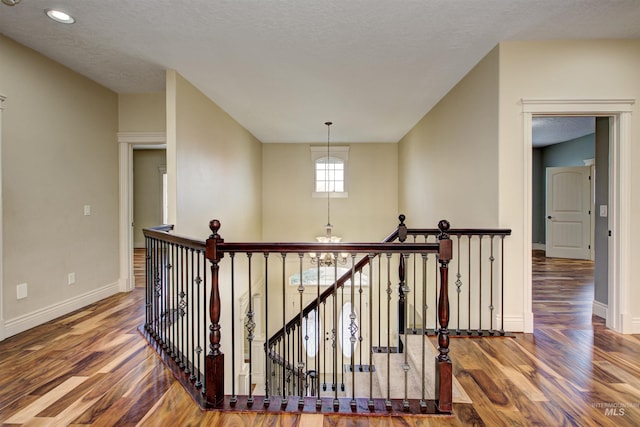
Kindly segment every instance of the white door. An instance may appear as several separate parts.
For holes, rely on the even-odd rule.
[[[551,257],[580,259],[590,259],[591,229],[590,208],[591,204],[590,183],[590,166],[582,167],[550,167],[546,169],[546,256]]]

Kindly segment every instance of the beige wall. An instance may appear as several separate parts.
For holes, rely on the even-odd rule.
[[[435,227],[439,219],[448,219],[454,227],[495,227],[498,221],[498,50],[496,47],[483,59],[429,112],[399,141],[399,209],[405,212],[412,226]]]
[[[142,229],[162,224],[162,170],[166,170],[166,150],[158,150],[160,149],[148,150],[133,150],[133,197],[134,247],[145,247],[145,242]]]
[[[632,116],[632,141],[629,161],[632,183],[640,182],[640,152],[637,148],[640,125],[640,114],[637,109],[637,101],[640,97],[640,80],[637,73],[640,68],[640,41],[591,40],[585,41],[507,42],[500,44],[500,148],[499,167],[500,185],[499,210],[500,226],[512,228],[514,234],[509,239],[509,250],[521,254],[523,246],[523,219],[525,215],[522,197],[524,186],[522,170],[524,154],[524,129],[521,99],[636,99]],[[505,314],[516,317],[520,315],[527,309],[522,307],[525,298],[522,287],[524,268],[521,256],[513,256],[510,260],[506,274],[509,287],[506,297],[510,311]],[[640,236],[640,224],[637,220],[640,209],[640,193],[632,189],[628,201],[632,214],[629,240],[634,243]],[[636,330],[640,330],[640,291],[637,286],[631,286],[631,296],[624,304],[628,304],[630,311],[622,314],[633,319]],[[639,277],[640,265],[632,262],[629,278]],[[631,245],[630,260],[639,259],[640,251],[636,245]]]
[[[118,166],[116,133],[118,129],[118,102],[116,94],[29,49],[0,36],[0,92],[6,96],[2,130],[2,173],[4,269],[3,286],[4,317],[8,334],[15,333],[62,314],[116,292],[118,279]],[[28,283],[27,299],[16,300],[16,284]],[[68,274],[74,272],[77,282],[71,286],[67,284]],[[91,216],[84,216],[83,205],[91,205]]]
[[[263,144],[263,238],[267,241],[315,241],[315,236],[325,234],[324,226],[327,221],[327,197],[311,197],[314,190],[314,170],[309,144]],[[331,221],[334,226],[333,233],[342,237],[344,241],[380,241],[398,225],[397,190],[397,144],[356,143],[350,145],[347,174],[348,198],[331,198]]]
[[[142,94],[118,94],[118,108],[119,132],[166,132],[166,93],[144,93]]]
[[[262,145],[256,138],[191,84],[174,71],[168,71],[167,111],[174,111],[172,118],[167,117],[168,126],[167,141],[167,171],[176,189],[168,188],[176,202],[175,220],[176,229],[180,234],[205,238],[210,234],[208,224],[211,219],[219,219],[224,227],[220,234],[229,241],[260,240],[262,233],[261,215],[262,211]]]

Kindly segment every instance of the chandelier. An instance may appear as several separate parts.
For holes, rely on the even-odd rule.
[[[327,223],[325,226],[325,235],[316,237],[317,242],[322,243],[338,243],[341,241],[341,237],[332,235],[332,231],[333,227],[330,220],[330,194],[329,187],[326,188],[327,196]],[[314,253],[310,253],[311,263],[315,265],[328,267],[336,264],[336,256],[332,253],[324,253],[318,254]],[[327,127],[327,163],[325,163],[325,182],[329,183],[329,170],[330,148],[330,127],[333,123],[329,121],[324,123]],[[348,254],[345,253],[341,253],[338,258],[338,262],[345,264],[347,260]]]

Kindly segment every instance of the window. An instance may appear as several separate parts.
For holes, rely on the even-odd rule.
[[[348,197],[347,188],[347,168],[349,147],[341,146],[331,148],[327,157],[327,147],[315,146],[311,146],[311,152],[314,170],[314,186],[313,197],[327,197],[327,192],[332,197]]]
[[[325,157],[317,160],[315,166],[315,174],[316,192],[344,192],[344,162],[339,159],[331,157]]]

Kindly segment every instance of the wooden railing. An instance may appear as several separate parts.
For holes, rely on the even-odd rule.
[[[455,291],[450,301],[451,320],[450,325],[450,334],[456,336],[501,336],[508,335],[504,327],[504,268],[506,264],[506,254],[504,248],[504,241],[511,233],[511,229],[452,229],[448,231],[453,245],[453,259],[449,266],[455,279],[451,291]],[[424,305],[415,293],[409,297],[399,299],[405,303],[408,313],[406,325],[410,333],[417,333],[424,328],[429,336],[437,334],[437,265],[437,260],[427,260],[432,266],[434,284],[431,288]],[[439,229],[430,229],[408,228],[407,233],[407,241],[420,242],[438,241]],[[418,283],[421,279],[416,263],[421,262],[413,255],[406,263],[406,281],[410,283]],[[400,325],[399,329],[403,330],[405,325]]]
[[[448,269],[453,251],[447,222],[441,222],[439,230],[407,229],[401,216],[401,224],[383,243],[337,244],[301,243],[226,243],[219,234],[220,222],[211,221],[212,234],[206,242],[173,235],[170,227],[144,230],[147,246],[147,285],[145,334],[181,382],[202,407],[271,410],[375,412],[452,412],[451,365],[449,354],[449,310]],[[363,396],[356,395],[356,374],[368,373],[371,385],[374,368],[373,353],[381,353],[388,360],[401,350],[408,334],[421,335],[432,333],[438,334],[438,349],[435,364],[436,390],[428,394],[423,382],[420,397],[392,396],[388,389],[375,394],[370,385]],[[311,253],[333,253],[336,260],[346,260],[347,274],[338,275],[338,263],[324,269],[333,271],[330,279],[318,277],[322,268],[316,268],[317,286],[304,284]],[[409,290],[425,300],[435,283],[428,283],[431,260],[438,260],[435,325],[427,330],[427,304],[418,304],[406,295]],[[320,319],[332,322],[322,330],[329,333],[323,341],[320,330],[315,334],[316,354],[309,358],[310,320],[313,316],[320,325]],[[343,327],[338,327],[338,301],[349,302],[351,309],[343,318]],[[418,377],[427,375],[424,360],[428,358],[423,349],[422,360],[411,374]],[[406,362],[400,372],[387,374],[406,378],[409,374]],[[375,285],[380,288],[380,304],[374,301]],[[349,358],[337,348],[350,347]],[[429,236],[438,233],[438,239],[412,236]],[[223,343],[230,358],[225,362]],[[390,243],[410,236],[409,241]]]

